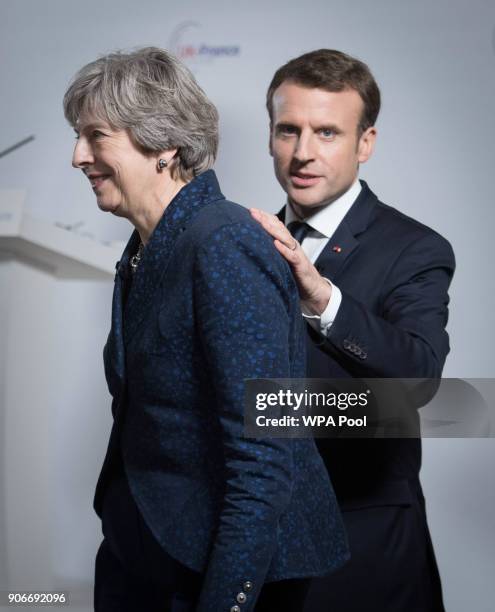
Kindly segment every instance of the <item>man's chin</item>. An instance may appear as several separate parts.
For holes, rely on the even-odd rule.
[[[301,190],[294,192],[294,190],[290,190],[288,194],[289,199],[291,203],[299,208],[304,209],[318,209],[326,204],[325,200],[323,200],[315,194],[309,194],[307,189],[303,191]]]
[[[295,193],[291,190],[288,194],[288,199],[293,209],[298,216],[302,218],[310,217],[327,206],[330,202],[314,194],[302,193]]]
[[[326,207],[340,197],[347,189],[347,188],[337,193],[315,188],[317,186],[304,188],[294,188],[292,185],[286,192],[291,203],[301,211],[306,211],[305,216],[316,213],[319,210]]]

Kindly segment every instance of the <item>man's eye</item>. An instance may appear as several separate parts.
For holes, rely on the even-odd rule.
[[[334,130],[333,130],[329,128],[325,128],[320,130],[320,134],[325,138],[330,138],[334,136],[335,134]]]
[[[104,136],[106,135],[102,132],[98,130],[93,130],[92,135],[92,137],[97,138],[99,138]]]
[[[286,135],[291,135],[296,133],[296,129],[294,126],[286,125],[280,125],[277,130],[279,134]]]

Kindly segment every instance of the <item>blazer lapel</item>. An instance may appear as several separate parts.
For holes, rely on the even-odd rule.
[[[167,207],[144,250],[139,266],[132,280],[132,287],[126,305],[124,315],[124,344],[128,343],[149,311],[157,290],[166,271],[177,240],[197,213],[210,202],[224,197],[221,192],[213,170],[209,170],[197,177],[183,188]]]
[[[340,224],[315,262],[315,266],[321,274],[322,271],[332,279],[335,278],[347,259],[359,245],[359,241],[355,238],[351,229],[344,220]]]
[[[336,279],[339,273],[348,259],[355,250],[359,248],[360,243],[358,237],[363,232],[364,232],[370,223],[377,198],[370,190],[365,181],[360,181],[362,188],[359,195],[317,259],[315,265],[319,272],[328,275],[331,280]]]
[[[104,350],[104,359],[105,373],[110,392],[115,399],[118,399],[125,382],[125,361],[124,340],[123,317],[125,297],[128,291],[130,282],[129,261],[131,255],[137,250],[139,243],[139,235],[134,231],[125,249],[120,261],[116,265],[116,270],[112,303],[112,316],[111,329]]]
[[[365,181],[360,181],[362,189],[359,195],[317,259],[315,265],[319,272],[329,276],[331,280],[335,279],[349,257],[359,246],[358,236],[367,228],[370,222],[377,198],[371,191]],[[285,221],[285,207],[278,214],[279,220]]]

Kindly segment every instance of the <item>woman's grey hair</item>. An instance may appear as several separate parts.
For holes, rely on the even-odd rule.
[[[216,157],[218,145],[218,112],[196,81],[190,70],[169,52],[155,47],[146,47],[127,53],[119,51],[103,56],[88,64],[78,71],[65,94],[63,103],[65,118],[75,128],[82,113],[107,122],[114,129],[127,129],[135,143],[146,152],[153,153],[178,148],[178,174],[184,180],[188,180],[212,167]]]

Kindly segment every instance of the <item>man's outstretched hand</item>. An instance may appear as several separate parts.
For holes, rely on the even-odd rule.
[[[277,249],[290,265],[298,287],[303,308],[308,314],[321,315],[327,306],[331,297],[332,287],[330,283],[322,277],[303,251],[300,245],[292,236],[286,227],[276,216],[255,208],[248,209],[252,216],[274,239],[274,244]]]

